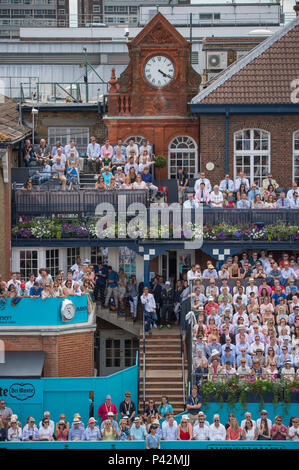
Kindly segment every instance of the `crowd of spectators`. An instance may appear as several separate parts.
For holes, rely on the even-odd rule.
[[[157,408],[153,400],[150,400],[143,414],[138,414],[130,392],[125,392],[125,398],[120,404],[119,409],[112,403],[110,395],[106,395],[104,403],[99,406],[97,420],[92,416],[85,425],[79,413],[75,413],[69,423],[65,414],[61,413],[56,424],[51,418],[50,411],[45,411],[41,420],[38,424],[33,416],[28,416],[25,423],[21,423],[18,417],[6,404],[5,400],[0,400],[0,441],[9,441],[13,442],[30,441],[146,441],[146,448],[160,448],[160,441],[191,440],[209,440],[213,441],[236,440],[282,440],[299,441],[299,419],[295,416],[291,417],[288,424],[284,425],[282,416],[276,416],[273,423],[270,419],[266,410],[262,410],[259,417],[256,421],[252,419],[250,412],[246,412],[240,426],[233,413],[229,413],[227,424],[221,424],[219,414],[214,414],[212,423],[208,422],[203,411],[197,411],[202,405],[194,406],[194,400],[198,396],[196,386],[188,397],[187,414],[182,415],[179,424],[175,419],[171,404],[166,411],[165,404],[167,397],[163,397],[161,405]]]
[[[42,167],[23,184],[22,190],[32,190],[32,183],[39,185],[53,178],[59,178],[63,191],[69,184],[69,190],[78,188],[80,175],[80,171],[83,171],[85,161],[89,173],[95,175],[95,190],[108,189],[112,190],[121,189],[143,189],[149,191],[150,198],[154,200],[159,188],[153,184],[153,177],[151,173],[151,168],[155,163],[151,145],[144,139],[139,147],[132,138],[128,145],[124,146],[121,139],[113,147],[107,138],[102,146],[96,142],[95,137],[91,136],[85,156],[80,156],[73,139],[64,148],[59,141],[51,149],[47,144],[45,139],[41,139],[39,145],[33,146],[28,139],[25,141],[24,154],[25,165],[32,168]]]
[[[200,178],[195,181],[194,188],[194,192],[188,192],[186,201],[184,202],[185,193],[188,185],[189,179],[188,175],[182,169],[178,169],[177,184],[179,197],[179,201],[184,204],[184,207],[197,207],[200,203],[207,207],[217,208],[260,209],[295,209],[299,208],[299,190],[296,182],[293,183],[291,188],[284,190],[273,177],[271,173],[268,173],[266,178],[262,180],[262,186],[260,187],[255,183],[250,184],[248,179],[242,170],[234,181],[227,173],[222,181],[212,187],[210,180],[206,176],[204,172],[200,172]]]

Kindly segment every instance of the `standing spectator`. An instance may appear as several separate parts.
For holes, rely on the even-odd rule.
[[[108,266],[107,283],[107,290],[104,307],[108,308],[108,303],[111,297],[112,296],[113,296],[116,308],[117,310],[118,308],[118,289],[119,277],[117,272],[113,270],[111,266]]]
[[[161,404],[158,409],[158,413],[160,417],[160,419],[164,418],[166,413],[171,413],[173,412],[173,408],[171,404],[168,403],[168,397],[164,395],[161,400]]]
[[[128,417],[131,422],[133,422],[135,416],[136,410],[135,402],[131,401],[131,394],[130,392],[126,392],[125,395],[125,400],[120,403],[120,407],[119,408],[120,414],[122,417],[123,419],[126,415]]]
[[[137,288],[136,279],[134,276],[130,276],[129,280],[126,287],[127,296],[129,301],[130,308],[130,312],[134,321],[134,323],[137,319],[137,315],[138,295]]]
[[[162,289],[161,297],[162,305],[162,315],[161,320],[160,329],[164,327],[165,326],[167,326],[167,328],[171,328],[171,317],[173,312],[174,306],[174,294],[173,290],[169,281],[165,281],[165,289]]]
[[[87,154],[88,162],[87,160],[88,167],[88,171],[91,173],[95,173],[100,174],[101,160],[100,156],[101,150],[100,146],[97,142],[96,144],[96,140],[94,136],[93,135],[90,139],[90,143],[88,145],[87,150]]]
[[[151,329],[152,325],[157,328],[156,321],[157,323],[156,306],[154,295],[150,294],[147,287],[143,287],[143,293],[140,298],[141,302],[143,306],[143,313],[145,325],[145,332],[147,332],[151,333]]]
[[[207,192],[211,192],[212,190],[211,184],[209,179],[205,177],[205,173],[203,172],[200,173],[200,178],[197,180],[196,181],[194,187],[194,191],[197,192],[200,188],[200,183],[204,182],[203,183],[205,184],[205,188],[209,191]]]
[[[187,404],[186,408],[188,411],[188,417],[190,422],[192,426],[194,425],[197,419],[198,413],[202,405],[201,401],[201,397],[199,393],[198,392],[197,386],[193,386],[191,392],[191,393],[187,398]]]
[[[10,420],[10,418],[13,413],[11,408],[7,407],[6,408],[6,404],[5,400],[1,399],[0,402],[0,419],[1,417],[5,424],[6,423]]]
[[[184,193],[189,181],[189,178],[187,173],[180,167],[178,167],[177,172],[177,183],[178,197],[178,201],[182,206],[184,199]]]
[[[99,408],[97,413],[100,418],[101,416],[102,422],[108,419],[107,413],[111,412],[114,414],[116,422],[117,420],[118,414],[116,406],[111,402],[111,396],[106,394],[105,401]]]
[[[94,266],[95,278],[95,289],[94,293],[95,297],[95,300],[100,300],[102,306],[104,306],[105,298],[105,292],[106,282],[108,271],[101,261],[100,260],[96,266]]]

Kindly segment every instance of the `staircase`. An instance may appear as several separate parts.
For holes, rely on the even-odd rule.
[[[105,308],[101,306],[100,302],[97,302],[96,311],[96,316],[134,335],[138,337],[140,333],[140,322],[134,323],[132,319],[120,315],[115,312],[110,311],[109,308]]]
[[[145,396],[146,408],[148,405],[148,400],[152,399],[156,402],[157,409],[160,404],[162,395],[168,396],[168,401],[173,407],[175,415],[184,411],[182,371],[182,364],[180,334],[179,326],[171,329],[165,328],[161,330],[157,329],[152,329],[152,335],[145,335],[146,350],[145,367],[146,374],[145,387]],[[139,410],[143,413],[143,335],[141,330],[140,334],[139,365]],[[185,385],[187,382],[187,361],[185,358]]]
[[[80,172],[80,189],[91,190],[91,189],[95,189],[95,184],[97,180],[97,175]]]

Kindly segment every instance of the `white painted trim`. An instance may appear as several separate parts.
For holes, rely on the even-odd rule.
[[[171,159],[170,156],[171,152],[175,152],[186,153],[194,152],[195,154],[195,169],[194,176],[195,178],[198,174],[198,147],[197,143],[194,138],[188,135],[184,135],[180,134],[171,139],[171,140],[168,145],[168,177],[170,180],[170,170],[171,162],[170,164]],[[192,141],[194,145],[194,149],[179,149],[171,148],[171,145],[175,139],[179,138],[180,137],[186,137]]]
[[[198,104],[215,90],[222,85],[234,75],[245,67],[256,58],[258,57],[274,44],[278,41],[297,25],[299,24],[299,16],[294,19],[278,30],[271,36],[254,48],[247,54],[235,62],[230,66],[221,74],[219,78],[214,81],[210,86],[203,90],[191,100],[191,104]]]

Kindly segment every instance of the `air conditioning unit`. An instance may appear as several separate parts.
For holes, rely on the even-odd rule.
[[[244,56],[248,54],[249,51],[237,51],[237,60]]]
[[[207,67],[205,67],[209,70],[221,70],[227,67],[227,53],[228,52],[225,51],[221,52],[207,52]]]

